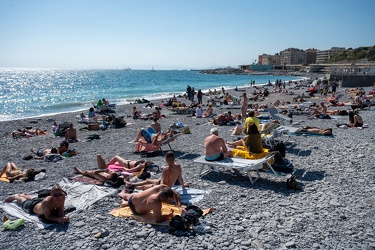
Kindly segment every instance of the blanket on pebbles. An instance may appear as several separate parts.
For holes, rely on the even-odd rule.
[[[65,201],[65,207],[74,206],[76,210],[66,215],[71,215],[75,213],[89,208],[89,206],[93,204],[103,198],[107,196],[114,195],[117,193],[116,189],[100,186],[94,185],[89,185],[79,182],[71,182],[64,178],[59,184],[66,193],[68,194]],[[27,213],[17,204],[13,202],[11,203],[0,202],[0,207],[7,213],[11,215],[16,217],[25,219],[27,221],[34,223],[37,228],[41,229],[50,227],[55,224],[42,223],[37,215],[31,215]],[[29,193],[31,195],[36,194],[37,191]]]

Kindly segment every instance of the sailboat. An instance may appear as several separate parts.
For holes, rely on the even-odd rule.
[[[152,70],[150,71],[155,72],[154,67],[152,65]]]

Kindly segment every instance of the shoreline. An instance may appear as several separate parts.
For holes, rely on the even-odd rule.
[[[14,120],[31,119],[39,119],[47,116],[51,116],[58,115],[66,113],[72,113],[83,112],[94,106],[96,104],[91,103],[92,105],[85,108],[78,108],[74,110],[67,110],[59,112],[55,112],[44,114],[20,117],[15,117],[3,118],[0,122],[5,122]],[[173,92],[170,94],[166,93],[162,95],[156,97],[146,96],[140,96],[131,100],[134,101],[140,98],[144,98],[152,102],[160,102],[170,98],[174,95],[182,95],[186,92]],[[312,75],[307,73],[306,76],[290,76],[291,78],[289,81],[295,82],[304,80],[311,79]],[[224,86],[226,90],[233,91],[237,86],[239,90],[240,89],[244,89],[249,88],[249,83],[243,85],[233,86],[229,86],[231,87]],[[116,108],[126,105],[133,105],[132,101],[124,101],[116,103]],[[263,86],[268,83],[256,83],[255,86]],[[211,88],[211,90],[216,89],[221,90],[222,85],[215,88]],[[315,74],[312,76],[316,78],[323,75],[319,74]],[[207,93],[209,89],[202,89],[202,93]],[[67,107],[72,106],[68,103],[65,103]],[[52,106],[61,105],[63,104],[55,104]],[[288,76],[286,75],[279,75],[282,76]],[[129,99],[128,97],[124,99]],[[273,83],[275,82],[270,82]]]

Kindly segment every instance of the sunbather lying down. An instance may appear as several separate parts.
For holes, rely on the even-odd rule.
[[[324,135],[328,136],[332,135],[332,128],[326,128],[322,129],[315,127],[306,126],[302,128],[300,128],[294,133],[301,134],[311,134]]]
[[[3,168],[0,174],[1,177],[4,174],[6,174],[6,178],[11,182],[17,181],[21,181],[26,182],[34,180],[35,176],[42,172],[46,172],[45,168],[38,171],[37,171],[32,168],[26,169],[28,170],[23,170],[16,165],[16,164],[12,162],[8,162]]]
[[[105,183],[112,185],[114,187],[118,187],[124,184],[124,180],[127,180],[129,177],[129,175],[123,175],[123,172],[134,173],[142,171],[149,166],[153,164],[153,162],[140,160],[141,161],[126,160],[119,156],[114,156],[110,161],[106,163],[102,156],[99,153],[97,156],[97,162],[98,168],[95,170],[82,170],[74,166],[74,172],[97,180],[104,184]]]

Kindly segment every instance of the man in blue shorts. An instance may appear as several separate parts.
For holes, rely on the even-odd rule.
[[[205,159],[208,161],[219,161],[232,156],[232,151],[229,151],[226,146],[225,142],[223,138],[219,136],[218,129],[213,127],[210,131],[210,135],[209,136],[205,138]]]

